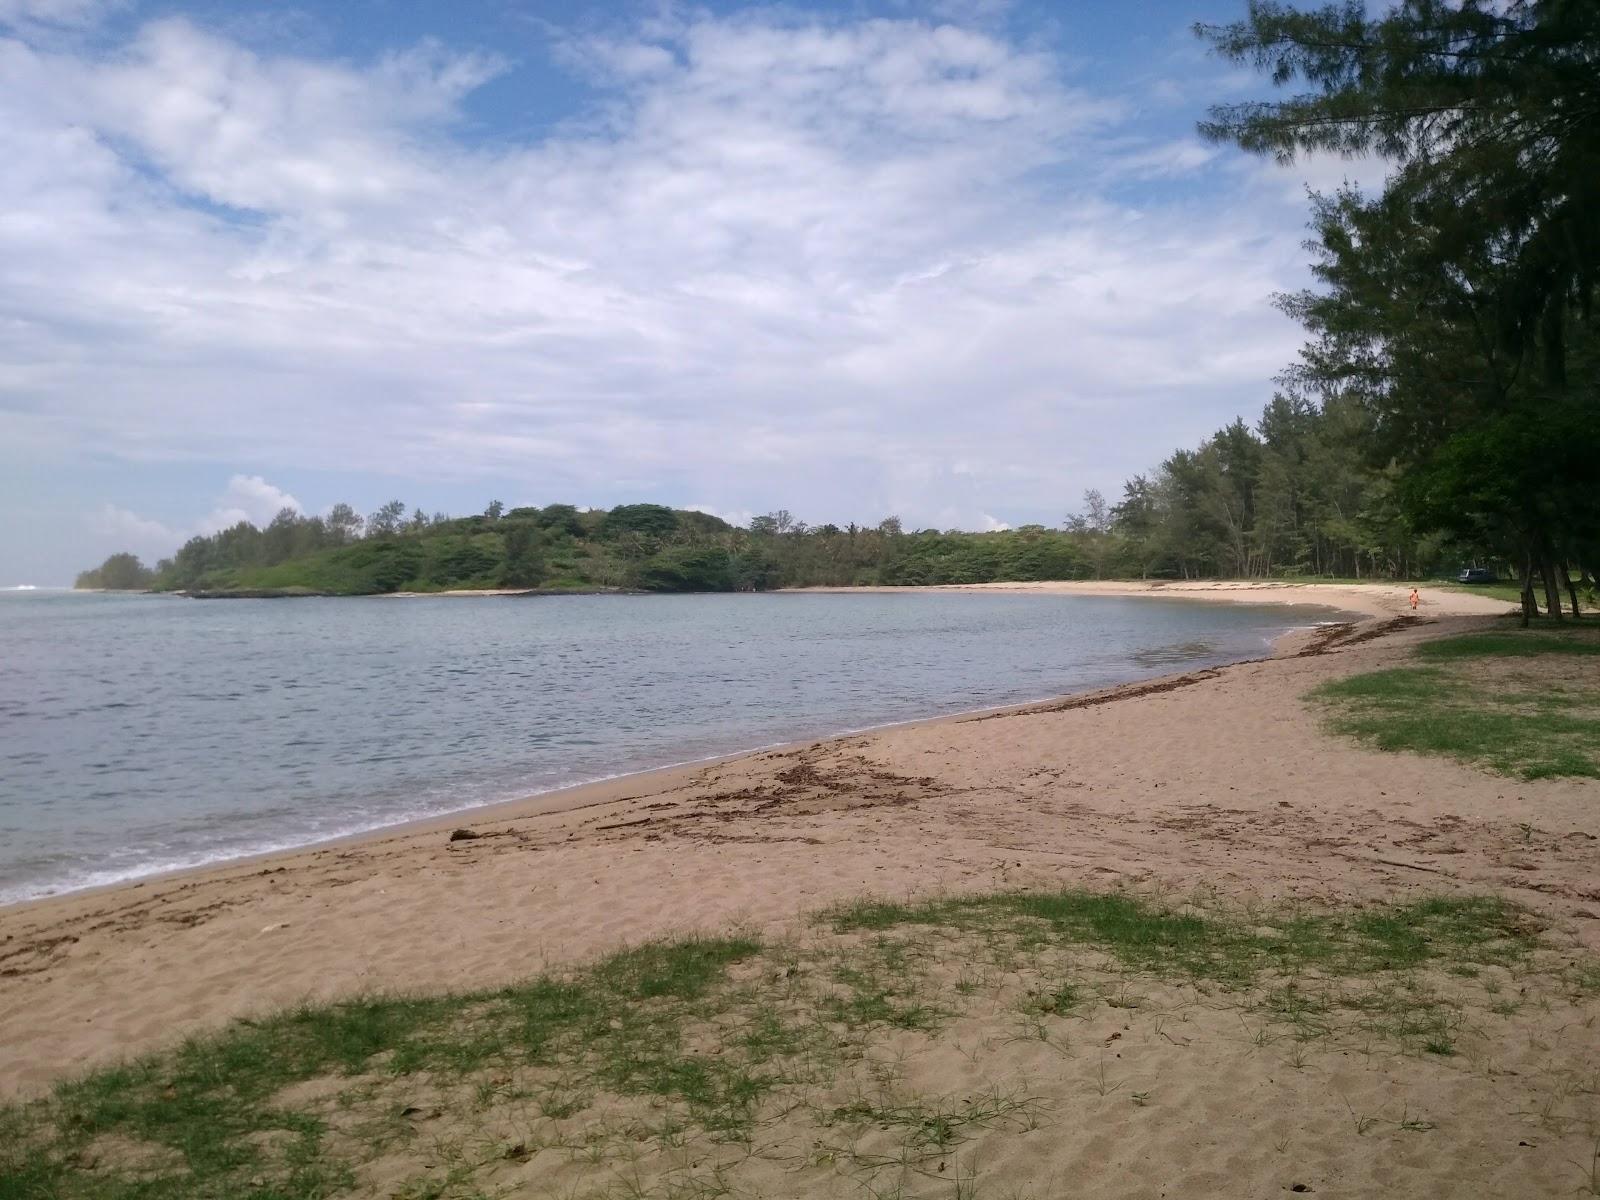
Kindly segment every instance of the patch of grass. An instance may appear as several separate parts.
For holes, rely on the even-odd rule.
[[[728,967],[761,952],[758,941],[738,937],[653,944],[621,952],[569,980],[545,977],[498,991],[436,997],[371,997],[292,1010],[261,1021],[240,1021],[219,1034],[190,1040],[173,1051],[62,1084],[50,1100],[0,1112],[0,1200],[153,1196],[267,1200],[325,1196],[349,1190],[356,1184],[351,1157],[331,1150],[328,1120],[313,1111],[282,1105],[275,1099],[291,1085],[332,1077],[376,1076],[383,1082],[423,1075],[434,1087],[488,1067],[576,1064],[619,1093],[668,1097],[684,1104],[708,1129],[736,1130],[747,1122],[752,1103],[771,1085],[743,1055],[707,1062],[683,1051],[681,1031],[716,987],[725,984]],[[108,1138],[143,1148],[143,1160],[132,1165],[103,1161],[94,1148]]]
[[[1085,1001],[1082,988],[1070,982],[1063,981],[1052,986],[1029,991],[1024,1000],[1023,1012],[1034,1013],[1065,1015],[1079,1008]]]
[[[853,1030],[881,1026],[904,1030],[929,1030],[946,1013],[928,1000],[920,971],[910,969],[905,943],[888,938],[878,938],[863,950],[841,956],[833,969],[835,992],[822,998],[820,1012],[824,1019]]]
[[[1163,982],[1194,985],[1214,1002],[1257,1013],[1292,1036],[1291,1065],[1303,1065],[1309,1041],[1347,1033],[1386,1040],[1418,1055],[1452,1053],[1468,1019],[1462,989],[1487,1002],[1486,967],[1511,967],[1524,982],[1546,974],[1570,994],[1600,978],[1587,963],[1555,958],[1522,908],[1491,897],[1452,896],[1357,910],[1228,912],[1124,895],[1070,890],[979,895],[901,904],[868,901],[825,912],[806,935],[770,948],[750,937],[668,941],[631,948],[583,969],[492,990],[436,997],[368,997],[286,1011],[62,1084],[45,1100],[0,1107],[0,1200],[300,1200],[368,1193],[467,1200],[515,1191],[527,1179],[496,1174],[543,1155],[607,1182],[595,1195],[739,1195],[739,1165],[799,1145],[807,1156],[836,1163],[870,1191],[882,1175],[954,1183],[943,1167],[967,1141],[1035,1128],[1048,1104],[1015,1079],[938,1097],[908,1089],[905,1063],[935,1046],[951,1017],[1028,1021],[1042,1041],[1061,1020],[1115,1008],[1120,1030],[1156,1010],[1154,1037],[1162,1037]],[[974,961],[1010,962],[992,986],[961,988]],[[1103,1052],[1098,1087],[1102,1097],[1131,1082]],[[411,1166],[405,1179],[366,1173],[397,1162]],[[1130,1092],[1141,1108],[1153,1093]]]
[[[693,940],[671,943],[655,943],[619,953],[606,960],[594,973],[594,978],[617,994],[632,999],[642,1000],[665,997],[687,1000],[698,999],[724,974],[728,966],[753,956],[761,950],[760,943],[751,938],[727,938],[705,941]]]
[[[1494,897],[1441,897],[1349,915],[1271,914],[1253,925],[1224,915],[1171,908],[1136,896],[1065,890],[958,897],[909,905],[870,901],[837,907],[822,916],[836,932],[921,925],[977,932],[1002,927],[1025,939],[1036,939],[1041,931],[1057,942],[1084,944],[1106,952],[1127,967],[1237,986],[1252,986],[1264,971],[1295,974],[1314,969],[1328,974],[1351,975],[1415,967],[1432,962],[1504,963],[1522,958],[1538,943],[1537,934],[1522,922],[1520,909]]]
[[[1440,669],[1403,667],[1364,673],[1324,683],[1313,694],[1328,699],[1372,702],[1397,706],[1408,706],[1431,703],[1448,684],[1451,679]]]
[[[1436,993],[1412,974],[1402,974],[1373,982],[1371,986],[1342,998],[1343,1006],[1357,1014],[1359,1028],[1422,1053],[1444,1056],[1453,1054],[1456,1039],[1464,1023],[1462,1006]]]
[[[1580,993],[1600,994],[1600,964],[1590,963],[1575,963],[1568,969],[1568,979],[1574,989]]]
[[[958,898],[907,905],[873,901],[831,909],[825,916],[836,932],[879,930],[908,925],[951,926],[969,931],[1004,923],[1027,944],[1039,945],[1042,934],[1104,948],[1135,967],[1157,960],[1168,965],[1180,964],[1196,974],[1231,973],[1228,936],[1199,915],[1160,908],[1133,897],[1084,891],[1064,891],[1053,893],[1008,893]]]
[[[1563,777],[1600,778],[1600,673],[1580,669],[1567,678],[1516,669],[1508,660],[1594,657],[1600,654],[1600,640],[1586,628],[1561,631],[1494,631],[1422,643],[1415,653],[1430,665],[1392,668],[1332,681],[1312,691],[1311,698],[1327,708],[1329,729],[1388,751],[1407,751],[1451,757],[1479,763],[1501,773],[1528,779]]]
[[[1367,911],[1352,921],[1367,957],[1357,964],[1356,970],[1412,968],[1441,960],[1454,965],[1508,965],[1524,958],[1540,942],[1537,926],[1520,907],[1494,896],[1443,896]]]
[[[947,1152],[970,1137],[973,1130],[991,1127],[999,1122],[1028,1126],[1037,1118],[1038,1102],[1019,1089],[1005,1090],[992,1087],[974,1096],[880,1101],[861,1096],[831,1111],[828,1122],[899,1131],[904,1147],[914,1153]]]
[[[1455,582],[1440,582],[1430,585],[1444,590],[1464,594],[1482,596],[1506,602],[1511,605],[1521,605],[1521,589],[1518,583],[1510,581],[1504,581],[1499,583],[1486,585],[1482,584],[1466,585]]]
[[[1566,630],[1545,629],[1524,631],[1499,630],[1437,639],[1421,643],[1416,649],[1417,658],[1434,661],[1450,661],[1468,658],[1491,657],[1534,657],[1550,655],[1576,656],[1600,656],[1600,638],[1593,636],[1594,631],[1585,627]]]

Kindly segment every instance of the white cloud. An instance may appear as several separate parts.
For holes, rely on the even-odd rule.
[[[1374,194],[1381,190],[1394,166],[1392,162],[1379,156],[1346,157],[1336,153],[1318,152],[1298,156],[1291,163],[1281,164],[1271,158],[1235,159],[1231,169],[1246,177],[1246,185],[1258,199],[1279,199],[1283,204],[1297,205],[1305,212],[1308,193],[1332,194],[1346,186]]]
[[[284,508],[302,512],[302,506],[293,496],[279,489],[259,476],[236,475],[231,478],[213,511],[197,523],[196,532],[211,534],[245,521],[263,528]]]
[[[689,503],[681,506],[688,511],[699,512],[720,518],[733,526],[742,528],[747,527],[757,514],[747,510],[728,510],[697,503]]]
[[[127,509],[109,503],[85,518],[85,525],[91,533],[120,544],[125,542],[134,547],[158,547],[164,552],[182,540],[182,535],[158,521],[145,518]]]
[[[0,25],[26,26],[35,24],[69,27],[85,27],[97,23],[106,13],[125,6],[125,0],[0,0]]]
[[[1219,149],[1191,138],[1132,150],[1120,158],[1114,165],[1118,173],[1128,178],[1151,179],[1177,177],[1191,174],[1215,160],[1222,153]]]
[[[150,559],[169,555],[188,539],[198,534],[208,535],[245,521],[264,528],[282,508],[303,511],[300,503],[292,496],[258,476],[237,474],[232,477],[211,511],[186,527],[174,528],[158,520],[147,518],[120,506],[108,503],[85,517],[84,526],[97,543],[116,551],[128,550]]]
[[[105,454],[144,461],[239,461],[430,479],[527,476],[550,498],[695,495],[720,512],[786,507],[813,520],[1059,509],[1059,499],[1114,480],[1260,402],[1299,338],[1266,298],[1301,281],[1300,212],[1240,183],[1256,210],[1136,207],[1098,194],[1109,185],[1207,170],[1212,152],[1187,142],[1144,145],[1126,134],[1121,106],[1070,88],[1054,58],[986,33],[917,21],[788,22],[770,15],[662,20],[650,33],[569,47],[609,100],[593,117],[535,143],[471,144],[454,130],[459,102],[499,64],[427,46],[365,65],[263,56],[178,18],[151,23],[110,57],[0,39],[0,386],[22,402],[0,410],[0,444],[35,457]],[[205,527],[293,498],[225,496]]]
[[[987,532],[1005,531],[1011,529],[1011,525],[998,520],[987,513],[980,513],[981,529]]]

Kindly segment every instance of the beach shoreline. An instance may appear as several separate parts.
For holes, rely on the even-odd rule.
[[[754,595],[963,593],[968,592],[1015,592],[1040,594],[1181,599],[1234,603],[1320,605],[1379,616],[1396,614],[1405,607],[1412,587],[1419,589],[1424,604],[1450,615],[1491,614],[1509,607],[1506,602],[1484,595],[1446,589],[1426,583],[1356,582],[1323,583],[1286,580],[1109,580],[1009,581],[963,584],[902,585],[822,585],[771,589]],[[184,598],[386,599],[605,596],[657,596],[674,594],[615,587],[572,588],[510,587],[364,593],[350,596],[290,589],[265,589],[195,593],[123,589],[60,587],[52,588],[14,589],[93,595],[157,595]]]
[[[1407,621],[1406,589],[1371,597],[1365,622],[1304,632],[1269,658],[1191,671],[1068,697],[928,720],[646,772],[372,832],[330,843],[0,908],[0,1095],[30,1094],[57,1077],[262,1009],[360,991],[481,986],[683,928],[780,927],[825,902],[864,893],[918,894],[1041,875],[1170,887],[1207,882],[1251,896],[1370,892],[1374,868],[1387,886],[1438,882],[1435,872],[1376,861],[1354,872],[1316,860],[1285,873],[1279,844],[1242,873],[1237,862],[1192,853],[1171,829],[1134,855],[1103,838],[1104,827],[1140,826],[1171,807],[1226,810],[1248,798],[1278,822],[1281,780],[1305,773],[1330,775],[1329,820],[1358,816],[1367,791],[1416,792],[1409,804],[1449,812],[1476,807],[1489,823],[1550,818],[1524,798],[1557,796],[1564,821],[1585,830],[1593,785],[1572,780],[1510,786],[1461,765],[1379,755],[1325,737],[1297,698],[1320,679],[1391,659],[1420,638],[1484,625],[1481,597],[1425,593],[1422,619]],[[1261,588],[1175,588],[1178,597],[1260,602]],[[1443,779],[1450,803],[1426,798]],[[1293,591],[1284,603],[1327,603]],[[1522,889],[1548,905],[1550,890]],[[1250,778],[1229,778],[1245,762]]]
[[[1418,615],[1467,616],[1495,616],[1514,610],[1514,606],[1489,596],[1412,583],[1330,583],[1265,580],[1214,581],[1208,580],[1012,581],[988,583],[931,585],[918,587],[884,586],[820,587],[784,589],[789,594],[909,593],[926,592],[967,593],[1010,593],[1147,598],[1253,604],[1315,605],[1364,614],[1370,618],[1397,616],[1411,611],[1409,599],[1414,586],[1419,596]]]
[[[1060,694],[838,730],[799,739],[733,749],[720,753],[568,784],[545,791],[501,799],[291,845],[277,846],[130,876],[0,903],[0,913],[19,907],[89,895],[274,859],[281,856],[489,817],[501,809],[547,813],[588,804],[591,792],[635,781],[646,787],[654,777],[705,767],[763,753],[789,750],[810,742],[980,715],[998,714],[1039,703],[1101,689],[1089,688]],[[1398,614],[1404,609],[1402,589],[1362,594],[1365,588],[1327,587],[1312,600],[1304,599],[1304,585],[1186,583],[1167,590],[1162,583],[1058,581],[917,587],[830,587],[783,589],[768,595],[844,594],[999,593],[1094,596],[1256,604],[1282,604],[1326,609],[1330,620],[1292,629],[1271,640],[1270,652],[1273,656],[1298,653],[1321,626],[1357,617],[1369,621]],[[415,598],[427,595],[468,596],[515,596],[552,594],[526,588],[436,593],[395,593],[393,598]],[[1459,595],[1441,593],[1450,612],[1459,612]],[[107,589],[77,589],[104,593]]]

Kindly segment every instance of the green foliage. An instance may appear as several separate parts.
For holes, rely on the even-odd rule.
[[[1413,528],[1480,548],[1522,569],[1525,613],[1533,609],[1533,575],[1541,577],[1548,611],[1560,616],[1567,563],[1594,564],[1600,541],[1600,512],[1591,483],[1600,449],[1600,334],[1593,320],[1600,269],[1600,7],[1586,0],[1513,0],[1509,4],[1405,0],[1372,17],[1354,1],[1306,12],[1253,0],[1244,22],[1198,30],[1226,57],[1258,66],[1280,87],[1302,79],[1310,90],[1275,103],[1248,103],[1214,109],[1205,135],[1285,159],[1305,150],[1380,155],[1393,165],[1381,194],[1370,198],[1348,188],[1314,200],[1318,287],[1283,300],[1313,337],[1289,377],[1301,390],[1357,406],[1371,421],[1366,455],[1395,472],[1395,504]]]
[[[80,573],[77,577],[74,586],[79,589],[100,589],[118,591],[146,590],[152,587],[157,577],[157,572],[144,566],[137,556],[127,553],[113,553],[100,566]]]
[[[395,541],[381,541],[364,545],[359,550],[350,552],[353,557],[358,556],[367,559],[366,568],[372,591],[384,593],[400,590],[408,580],[415,578],[423,556],[419,546]]]
[[[538,511],[536,522],[538,526],[553,535],[563,535],[573,538],[580,538],[586,536],[586,529],[575,506],[562,504],[553,504]]]
[[[647,590],[676,592],[721,591],[735,590],[736,582],[733,560],[728,550],[713,546],[680,546],[671,548],[653,556],[639,576],[639,586]]]
[[[883,584],[954,584],[1004,580],[1056,580],[1088,577],[1089,569],[1080,537],[1051,530],[1006,531],[984,536],[927,531],[904,538],[880,575]]]
[[[537,587],[547,575],[542,528],[536,520],[508,519],[502,537],[505,554],[504,566],[499,573],[499,584],[508,587]]]
[[[1224,573],[1311,575],[1342,566],[1388,575],[1416,565],[1418,549],[1398,533],[1388,542],[1373,537],[1359,503],[1364,485],[1357,479],[1323,509],[1316,497],[1329,472],[1318,466],[1317,414],[1285,410],[1262,420],[1263,437],[1236,423],[1196,453],[1180,452],[1154,478],[1129,484],[1128,501],[1114,508],[1092,493],[1087,517],[1070,517],[1062,530],[1033,525],[987,533],[926,530],[907,535],[893,517],[875,526],[809,526],[784,512],[757,517],[748,529],[735,529],[716,516],[646,504],[583,513],[571,505],[518,508],[460,518],[416,513],[402,522],[405,505],[392,501],[365,523],[345,504],[321,518],[283,510],[264,531],[246,523],[188,542],[173,559],[148,572],[127,554],[80,576],[80,587],[106,586],[107,573],[152,589],[346,595],[502,587],[568,589],[617,588],[667,592],[752,591],[784,586],[915,585],[1147,576],[1156,578]],[[1275,497],[1274,487],[1294,493],[1268,516],[1257,511],[1258,498],[1238,505],[1218,496]],[[1356,525],[1338,525],[1324,515],[1354,511]],[[1311,461],[1304,471],[1286,464]]]
[[[1369,415],[1347,398],[1334,397],[1319,405],[1299,396],[1278,395],[1266,407],[1254,430],[1239,421],[1217,432],[1196,450],[1176,452],[1150,475],[1137,476],[1125,485],[1122,501],[1110,509],[1106,532],[1097,532],[1087,517],[1074,518],[1085,560],[1094,576],[1118,575],[1151,578],[1256,577],[1418,578],[1437,568],[1453,572],[1463,551],[1440,539],[1420,538],[1397,506],[1395,470],[1371,461],[1372,423]]]
[[[445,588],[460,586],[494,586],[503,572],[506,560],[502,545],[491,535],[482,537],[466,536],[447,536],[428,539],[420,543],[423,552],[421,562],[414,575],[401,580],[397,587],[406,585],[407,580],[419,579],[425,584]]]
[[[668,538],[677,530],[679,514],[667,507],[655,504],[634,504],[616,507],[605,514],[595,531],[596,537],[603,541],[615,541],[629,534],[659,541]]]

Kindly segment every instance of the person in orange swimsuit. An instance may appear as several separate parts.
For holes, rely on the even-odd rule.
[[[1411,591],[1410,596],[1410,606],[1414,612],[1418,607],[1420,599],[1418,590],[1414,587]]]

